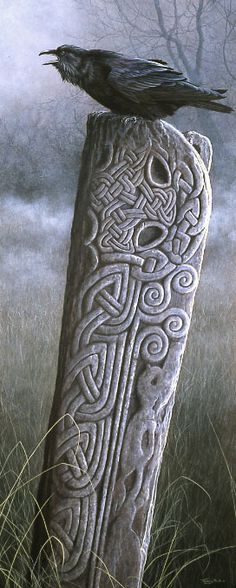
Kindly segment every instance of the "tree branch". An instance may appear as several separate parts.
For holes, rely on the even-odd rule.
[[[202,65],[203,50],[204,44],[204,38],[202,24],[202,17],[204,10],[204,0],[199,0],[198,9],[197,7],[196,16],[196,28],[198,36],[198,45],[196,53],[195,69],[195,73],[197,76],[197,80],[195,81],[199,81],[201,67]]]
[[[169,52],[174,63],[176,63],[176,57],[170,44],[174,44],[177,50],[178,56],[190,77],[193,71],[190,63],[186,57],[183,48],[182,44],[178,36],[174,36],[170,31],[168,31],[165,25],[164,19],[162,11],[159,0],[154,0],[154,4],[157,15],[159,27],[162,34],[166,40]]]

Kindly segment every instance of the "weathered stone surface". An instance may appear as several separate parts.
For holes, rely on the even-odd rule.
[[[41,502],[52,495],[45,517],[50,531],[62,544],[65,558],[62,563],[61,547],[55,544],[63,586],[83,588],[140,587],[147,552],[158,477],[174,401],[174,395],[189,326],[195,293],[198,282],[211,206],[211,193],[206,166],[210,165],[211,149],[208,140],[194,133],[188,133],[189,142],[169,124],[159,121],[155,123],[107,114],[92,114],[89,119],[73,228],[59,359],[59,369],[51,422],[66,415],[57,426],[54,438],[47,447],[45,466],[57,465],[41,486]],[[204,157],[205,165],[194,148],[193,144]]]

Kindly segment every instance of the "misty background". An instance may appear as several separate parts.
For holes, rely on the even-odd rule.
[[[1,401],[0,419],[6,448],[11,446],[11,438],[20,439],[29,450],[46,431],[54,386],[71,225],[78,178],[81,152],[86,134],[86,119],[89,112],[103,109],[84,93],[63,82],[52,67],[42,67],[43,58],[37,57],[40,51],[54,48],[65,43],[83,47],[116,50],[132,56],[164,59],[195,82],[213,88],[228,88],[227,103],[236,109],[236,0],[145,0],[43,0],[39,3],[32,0],[0,0],[1,35],[0,40],[1,67],[0,84],[0,185],[1,351],[0,355]],[[207,135],[212,140],[214,156],[211,177],[213,189],[213,210],[201,281],[197,295],[191,331],[178,391],[176,405],[160,483],[160,493],[164,493],[167,486],[182,476],[196,480],[210,494],[213,505],[210,510],[208,500],[202,504],[200,487],[182,484],[174,504],[182,507],[167,517],[169,528],[185,514],[194,522],[185,540],[181,533],[180,545],[189,546],[189,537],[196,536],[196,543],[209,541],[209,549],[236,544],[236,526],[233,482],[236,472],[236,389],[236,296],[236,208],[236,113],[226,115],[189,108],[181,110],[168,121],[182,131],[195,130]],[[236,569],[231,550],[217,556],[217,564],[204,561],[193,588],[204,584],[202,579],[221,580],[227,588],[236,586]],[[169,505],[165,503],[157,523],[162,525]]]

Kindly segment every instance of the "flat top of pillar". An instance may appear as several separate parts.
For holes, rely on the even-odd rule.
[[[205,171],[209,172],[212,160],[212,146],[209,138],[195,131],[190,131],[183,133],[177,129],[171,124],[161,119],[157,119],[153,121],[145,119],[142,117],[123,115],[105,111],[89,113],[88,118],[88,123],[87,125],[88,131],[97,132],[98,134],[103,131],[109,134],[105,139],[114,141],[114,137],[127,141],[128,137],[131,140],[146,140],[162,138],[166,138],[166,143],[172,140],[176,147],[186,150],[196,156],[202,166],[206,167]]]

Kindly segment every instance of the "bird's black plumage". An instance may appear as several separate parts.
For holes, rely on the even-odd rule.
[[[57,60],[48,62],[44,65],[53,65],[59,72],[63,80],[67,81],[84,90],[99,103],[116,113],[135,116],[141,116],[147,119],[154,119],[171,115],[179,108],[185,106],[192,106],[221,112],[230,113],[233,109],[227,105],[217,102],[224,98],[226,90],[219,89],[215,90],[207,90],[192,83],[181,73],[169,67],[165,61],[155,60],[132,59],[111,51],[99,50],[85,50],[74,46],[64,45],[54,50],[41,52],[40,55],[47,54],[55,56]]]

